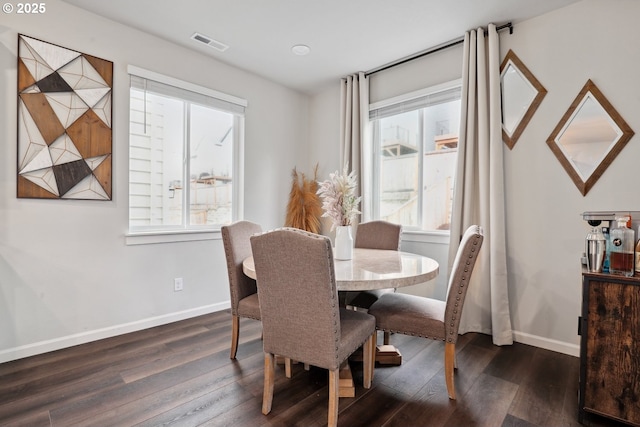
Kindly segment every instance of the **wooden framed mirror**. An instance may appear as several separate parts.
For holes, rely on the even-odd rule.
[[[506,55],[500,67],[502,118],[502,135],[504,141],[511,150],[533,115],[548,92],[511,49]]]
[[[596,182],[634,134],[634,132],[591,80],[589,79],[546,141],[549,146],[584,197]]]

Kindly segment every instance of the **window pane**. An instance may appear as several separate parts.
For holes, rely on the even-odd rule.
[[[130,74],[130,191],[129,227],[133,232],[141,231],[214,230],[234,221],[239,215],[237,202],[243,195],[235,184],[243,145],[245,100],[210,89],[141,69],[135,69],[147,78]]]
[[[427,230],[450,230],[451,210],[453,198],[453,189],[455,176],[461,103],[459,99],[424,108],[424,129],[425,147],[423,173],[424,190],[423,195],[423,204],[422,229]]]
[[[372,110],[371,115],[374,162],[373,193],[374,218],[401,224],[408,229],[431,230],[448,230],[450,226],[460,118],[460,86],[444,90],[442,96],[438,93],[430,94],[421,98],[421,103],[416,104],[415,99],[386,106],[380,110]]]
[[[380,219],[413,227],[419,227],[419,217],[420,159],[418,142],[420,122],[420,115],[418,110],[385,118],[380,120],[380,126],[379,159],[380,163],[379,188],[379,203]]]
[[[184,102],[179,100],[141,91],[132,88],[130,94],[131,99],[130,124],[130,227],[140,226],[177,225],[182,224],[182,200],[181,195],[183,174]]]
[[[190,170],[191,174],[190,215],[190,224],[195,225],[219,225],[232,222],[233,167],[234,115],[208,107],[192,104],[190,118]]]

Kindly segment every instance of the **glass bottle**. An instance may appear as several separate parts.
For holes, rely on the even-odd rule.
[[[640,226],[638,227],[638,231],[637,238],[638,236],[637,242],[635,248],[635,271],[640,274]]]
[[[634,275],[635,267],[634,251],[636,243],[634,236],[634,231],[627,227],[628,217],[617,218],[618,227],[610,231],[611,244],[610,263],[610,273],[630,277]]]
[[[609,273],[610,263],[611,240],[610,239],[610,231],[609,227],[602,227],[601,230],[605,239],[605,256],[603,264],[602,273]]]

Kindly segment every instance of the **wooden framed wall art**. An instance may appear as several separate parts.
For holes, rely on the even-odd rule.
[[[547,93],[544,87],[513,51],[509,49],[500,67],[501,83],[502,129],[503,139],[509,148],[512,149]]]
[[[22,35],[18,35],[18,123],[17,198],[112,200],[112,107],[113,63],[109,61]]]
[[[547,143],[565,170],[584,197],[585,196],[635,133],[604,95],[592,81],[588,80],[547,140]]]

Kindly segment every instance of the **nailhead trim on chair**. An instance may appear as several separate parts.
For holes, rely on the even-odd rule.
[[[467,275],[463,275],[460,282],[458,286],[459,289],[456,298],[455,308],[459,306],[459,302],[461,299],[462,291],[468,279]],[[476,256],[477,256],[475,247],[472,247],[471,252],[465,262],[466,266],[464,270],[465,274],[469,272],[469,267],[471,264],[471,260]],[[454,328],[457,313],[458,309],[455,309],[450,319],[450,327]],[[453,331],[449,331],[449,336],[446,341],[450,343],[454,343],[456,337],[453,336]],[[474,246],[478,245],[478,235],[473,242]],[[479,228],[475,233],[480,233]]]
[[[235,306],[234,308],[233,300],[234,302],[236,298],[236,293],[234,287],[230,287],[231,299],[231,311],[232,315],[237,315],[237,311]],[[226,252],[231,250],[230,243],[223,235],[223,247],[226,254]],[[231,261],[227,259],[226,261],[227,267],[227,269],[231,269],[236,267],[231,263]]]

